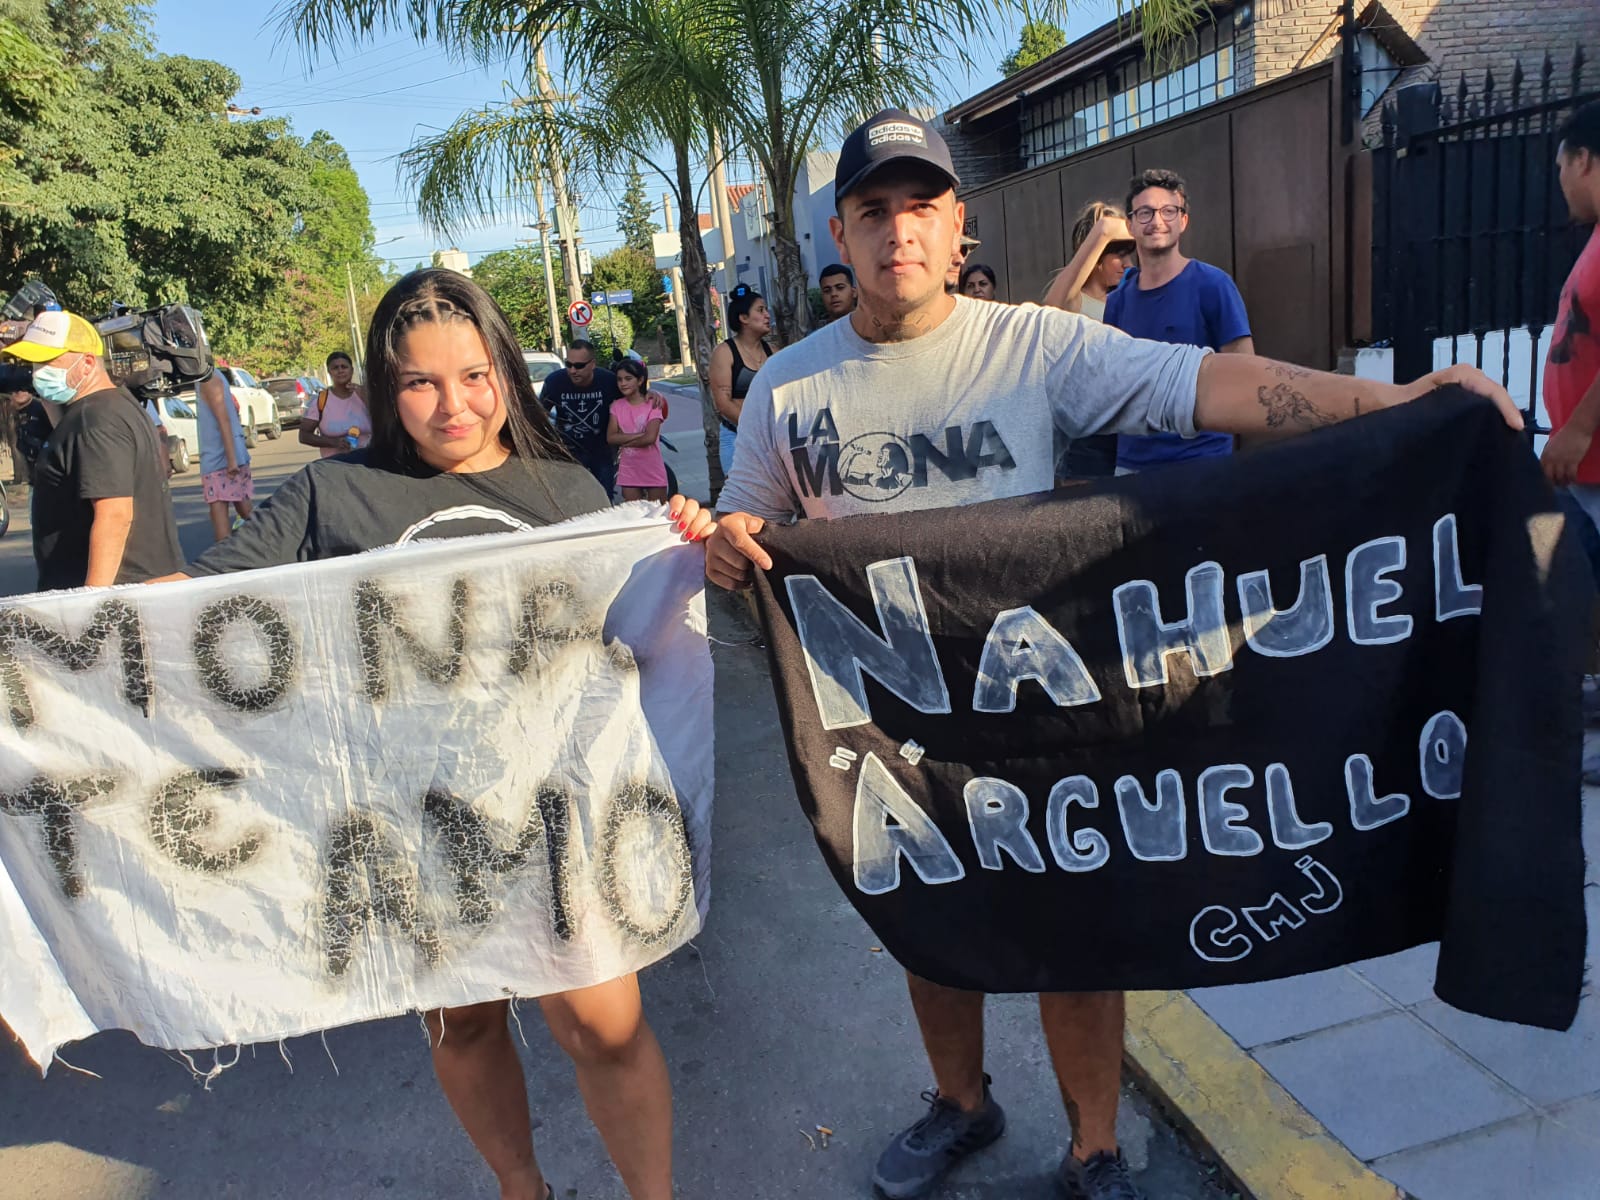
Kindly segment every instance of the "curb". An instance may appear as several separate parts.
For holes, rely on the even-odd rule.
[[[1379,1176],[1358,1159],[1183,992],[1140,992],[1127,995],[1127,1026],[1124,1059],[1136,1079],[1196,1142],[1213,1155],[1246,1200],[1405,1200],[1405,1191]]]

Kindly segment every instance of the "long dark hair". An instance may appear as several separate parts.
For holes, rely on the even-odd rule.
[[[427,267],[407,274],[386,292],[375,311],[367,335],[367,403],[373,428],[367,460],[374,465],[415,472],[423,466],[415,445],[403,426],[398,409],[398,353],[400,342],[411,328],[424,323],[471,322],[486,343],[507,415],[499,439],[510,453],[527,463],[541,459],[564,460],[570,458],[534,392],[517,337],[497,304],[481,286],[454,270]]]
[[[982,275],[986,277],[993,288],[998,286],[997,275],[993,268],[983,263],[969,261],[964,265],[959,274],[958,291],[964,293],[968,281],[975,275]]]
[[[761,294],[744,284],[738,284],[733,290],[727,306],[727,327],[730,338],[737,336],[742,330],[744,320],[756,302],[763,300]]]
[[[640,391],[642,395],[648,393],[649,374],[647,368],[641,363],[631,358],[625,357],[614,366],[614,372],[618,374],[628,374],[636,379],[640,384]]]

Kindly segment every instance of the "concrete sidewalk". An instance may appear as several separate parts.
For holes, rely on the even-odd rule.
[[[1129,1062],[1246,1189],[1262,1200],[1394,1196],[1396,1185],[1421,1200],[1600,1200],[1600,892],[1600,789],[1589,789],[1584,810],[1590,975],[1574,1029],[1562,1034],[1490,1021],[1449,1007],[1432,995],[1437,946],[1425,946],[1379,960],[1264,984],[1196,990],[1188,1013],[1167,1011],[1179,997],[1148,995],[1130,1003]],[[704,481],[706,468],[697,443],[674,465],[687,489]]]
[[[1346,1149],[1351,1195],[1378,1195],[1363,1182],[1364,1166],[1420,1200],[1596,1200],[1600,1195],[1600,991],[1596,977],[1600,938],[1600,789],[1586,789],[1584,811],[1589,972],[1577,1022],[1564,1034],[1492,1021],[1453,1009],[1433,996],[1436,944],[1353,966],[1267,983],[1197,990],[1189,995],[1231,1039],[1223,1054],[1247,1055],[1294,1099],[1237,1113],[1237,1122],[1253,1124],[1257,1143],[1287,1137],[1279,1122],[1295,1101]],[[1251,1191],[1247,1171],[1240,1180]]]

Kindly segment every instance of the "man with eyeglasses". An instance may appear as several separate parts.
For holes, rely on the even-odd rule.
[[[606,439],[610,404],[621,397],[614,372],[597,366],[597,351],[588,340],[575,340],[567,349],[564,368],[551,373],[543,382],[541,399],[574,458],[592,474],[611,497],[614,493],[616,478],[616,452]]]
[[[1185,257],[1178,247],[1190,220],[1185,181],[1176,173],[1168,170],[1145,170],[1130,182],[1127,211],[1130,229],[1137,248],[1139,264],[1107,298],[1103,321],[1135,337],[1160,342],[1205,347],[1221,353],[1254,354],[1254,347],[1244,303],[1231,278],[1215,266]],[[1233,437],[1209,432],[1187,440],[1174,434],[1157,433],[1143,436],[1118,436],[1118,473],[1142,471],[1179,461],[1233,453]]]

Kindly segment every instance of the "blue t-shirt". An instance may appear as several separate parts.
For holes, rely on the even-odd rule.
[[[210,407],[201,396],[197,385],[193,398],[193,407],[196,413],[202,476],[227,469],[227,460],[222,431]],[[218,371],[216,376],[224,391],[224,410],[228,423],[227,437],[233,438],[238,466],[250,466],[250,460],[237,404],[228,380]]]
[[[1174,279],[1159,287],[1140,291],[1138,268],[1128,270],[1119,286],[1107,296],[1104,321],[1132,336],[1161,342],[1209,347],[1212,351],[1251,333],[1244,303],[1231,278],[1222,270],[1192,259]],[[1118,465],[1139,470],[1173,462],[1232,453],[1233,438],[1226,434],[1202,434],[1190,440],[1167,434],[1119,437]]]

